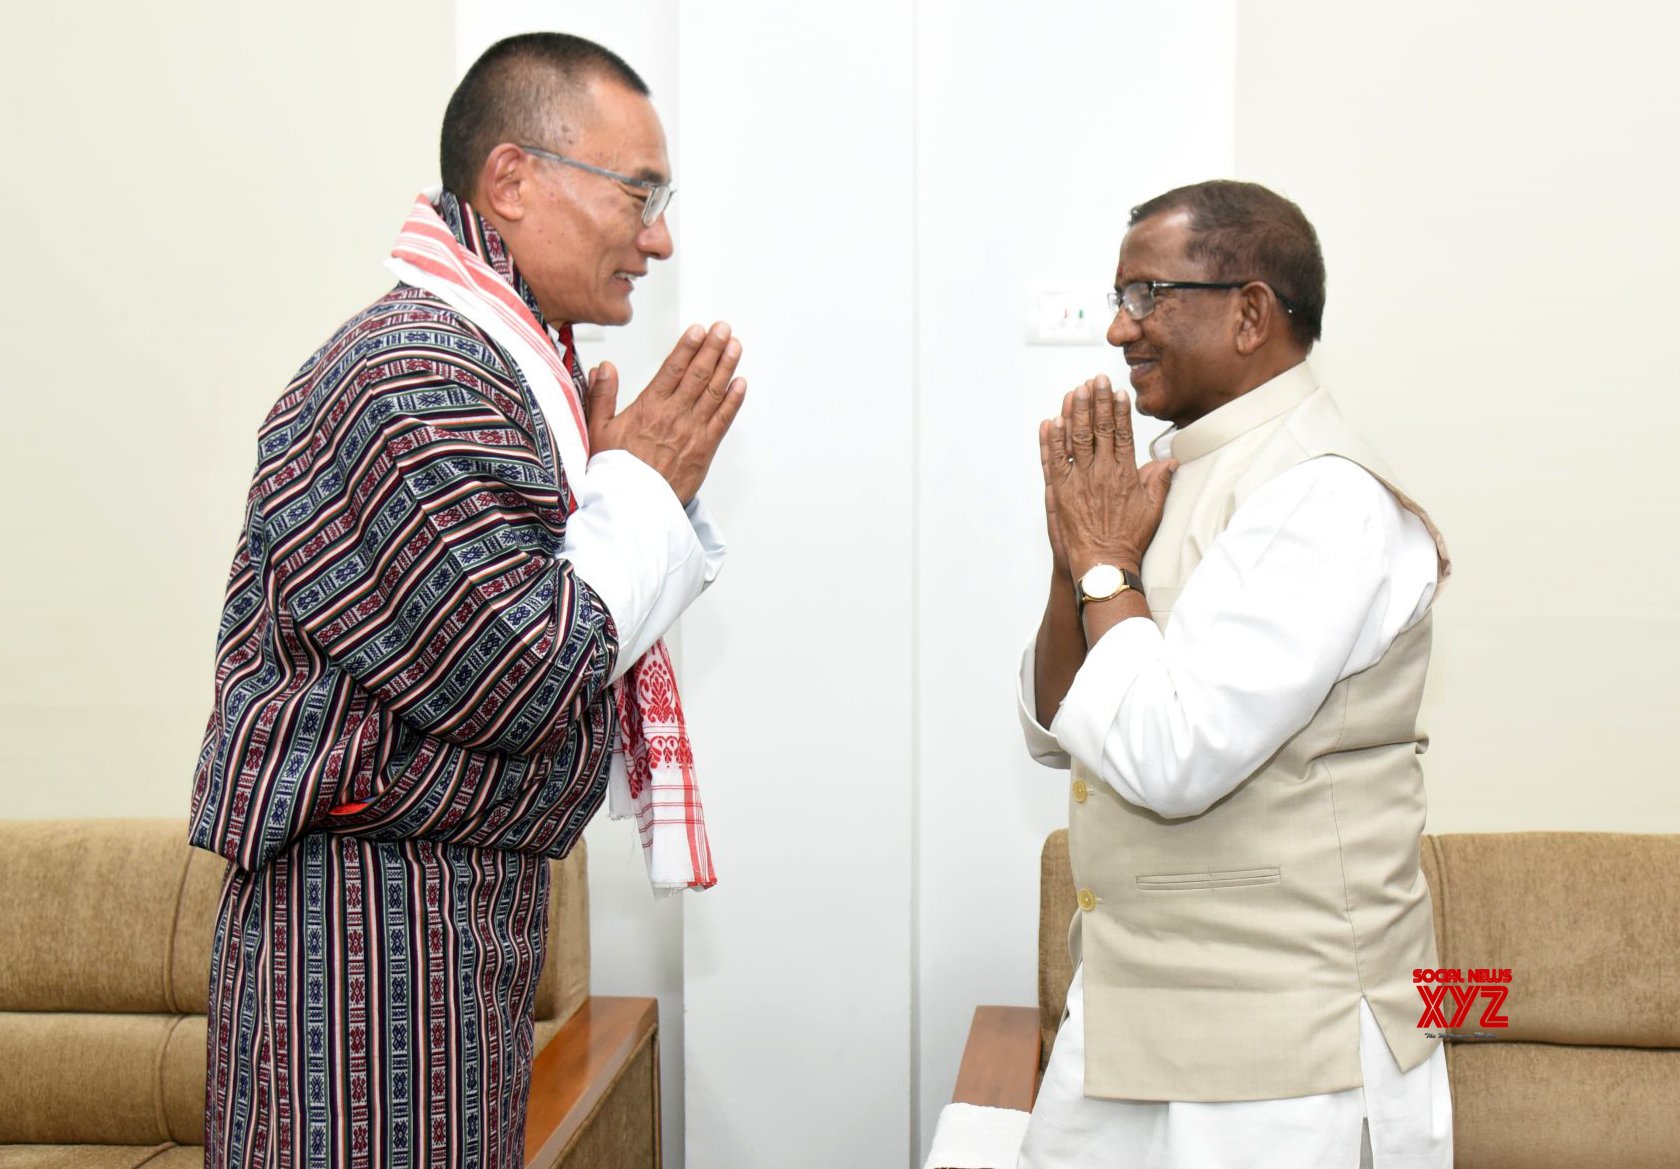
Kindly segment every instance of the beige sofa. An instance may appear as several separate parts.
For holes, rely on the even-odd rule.
[[[219,858],[187,846],[184,821],[132,820],[0,821],[0,1168],[83,1166],[93,1169],[179,1169],[203,1164],[207,973],[214,915],[225,865]],[[548,956],[536,1002],[536,1049],[527,1137],[528,1166],[655,1166],[659,1164],[656,1001],[589,996],[588,904],[582,846],[566,862],[554,862]]]
[[[1504,1009],[1508,1028],[1480,1027],[1480,1005],[1457,1030],[1481,1034],[1447,1043],[1454,1108],[1455,1159],[1458,1169],[1677,1169],[1680,1165],[1680,836],[1535,832],[1424,837],[1421,857],[1434,904],[1439,959],[1443,969],[1509,968],[1513,975]],[[1061,1017],[1072,970],[1066,944],[1067,927],[1077,907],[1064,830],[1056,831],[1042,849],[1038,1008],[981,1006],[976,1012],[953,1098],[962,1103],[1029,1110]]]

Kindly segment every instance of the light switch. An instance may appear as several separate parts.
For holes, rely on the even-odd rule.
[[[1027,341],[1032,344],[1103,345],[1109,319],[1102,297],[1063,291],[1040,291],[1028,297]]]

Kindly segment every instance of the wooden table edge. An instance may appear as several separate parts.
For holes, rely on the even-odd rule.
[[[975,1011],[952,1096],[953,1102],[1031,1111],[1038,1084],[1040,1040],[1038,1009],[1032,1007],[978,1006]]]
[[[645,997],[592,996],[586,999],[540,1052],[533,1063],[526,1126],[526,1168],[554,1166],[601,1101],[623,1067],[657,1029],[657,998]]]

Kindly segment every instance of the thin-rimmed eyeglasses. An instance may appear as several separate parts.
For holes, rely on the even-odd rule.
[[[656,222],[666,209],[675,190],[670,182],[659,183],[618,173],[535,146],[520,144],[520,149],[547,160],[608,178],[643,194],[631,196],[642,201],[641,218],[643,224],[649,226]]]

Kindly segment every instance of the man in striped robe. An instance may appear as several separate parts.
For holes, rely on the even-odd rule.
[[[537,986],[546,947],[547,858],[566,855],[602,801],[621,713],[611,688],[716,573],[722,550],[694,496],[745,392],[728,326],[690,330],[638,401],[618,412],[615,371],[603,364],[585,388],[570,346],[570,322],[625,323],[633,279],[673,249],[662,211],[670,192],[665,142],[644,83],[616,56],[580,38],[538,33],[494,45],[464,78],[444,117],[443,190],[422,207],[459,270],[482,273],[490,291],[402,284],[345,324],[301,369],[266,419],[219,632],[215,703],[194,781],[191,841],[230,860],[215,932],[209,1008],[206,1165],[520,1166]]]

